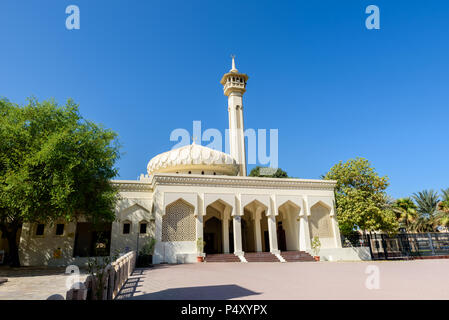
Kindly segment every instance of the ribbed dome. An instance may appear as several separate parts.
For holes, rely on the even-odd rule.
[[[151,159],[147,166],[147,171],[149,175],[157,172],[164,173],[185,173],[202,174],[237,175],[239,168],[235,160],[228,154],[206,147],[193,143],[193,144],[178,148],[158,155]]]

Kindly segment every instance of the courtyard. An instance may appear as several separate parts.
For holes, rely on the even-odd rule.
[[[449,265],[449,259],[429,260],[397,261],[335,262],[251,263],[210,263],[170,265],[166,264],[156,265],[151,268],[137,268],[119,293],[116,299],[155,300],[195,300],[248,299],[260,300],[346,299],[449,299],[449,281],[446,276]],[[44,300],[55,293],[65,297],[67,276],[64,272],[64,268],[22,268],[10,269],[6,267],[0,269],[0,277],[7,277],[9,281],[0,285],[0,300]],[[378,270],[379,280],[379,288],[368,289],[366,283],[374,269]],[[79,280],[84,281],[86,274],[82,269]]]
[[[117,299],[180,300],[191,299],[195,300],[236,299],[264,299],[285,300],[310,299],[449,299],[449,281],[446,275],[449,268],[449,260],[441,260],[354,262],[317,262],[281,263],[215,263],[168,265],[158,265],[148,269],[136,269],[122,289]],[[379,289],[369,289],[365,286],[369,275],[366,271],[372,269],[371,265],[379,268]]]
[[[65,274],[65,268],[55,267],[32,267],[10,268],[6,266],[2,266],[0,269],[0,278],[7,278],[8,281],[0,285],[0,300],[44,300],[53,295],[60,295],[65,298],[66,296],[67,287],[66,283],[69,277],[70,276]],[[87,276],[87,271],[80,269],[79,281],[83,282]]]

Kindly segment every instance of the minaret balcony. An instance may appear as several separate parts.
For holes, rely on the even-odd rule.
[[[233,91],[238,91],[244,93],[246,90],[246,84],[241,82],[233,81],[229,82],[226,82],[223,89],[226,96],[227,95]]]

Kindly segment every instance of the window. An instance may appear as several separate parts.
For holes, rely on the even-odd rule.
[[[56,229],[56,235],[63,235],[64,233],[64,224],[57,224]]]
[[[43,224],[38,224],[36,228],[36,236],[42,236],[44,233],[44,229],[45,225]]]
[[[73,254],[74,257],[80,257],[109,256],[110,254],[111,232],[112,224],[110,223],[98,225],[95,226],[90,223],[77,223],[76,231],[75,236],[75,242]]]
[[[130,232],[130,223],[124,223],[123,226],[123,234],[129,234]]]
[[[146,234],[147,232],[147,223],[141,223],[140,226],[140,233],[142,234]]]

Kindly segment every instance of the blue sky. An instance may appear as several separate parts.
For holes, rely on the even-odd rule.
[[[230,69],[230,54],[236,54],[237,69],[250,75],[244,101],[245,128],[279,128],[279,166],[297,178],[318,178],[337,162],[359,156],[369,159],[380,174],[390,177],[389,193],[395,198],[428,188],[439,189],[449,187],[449,89],[449,2],[445,1],[214,1],[110,1],[64,0],[22,1],[2,0],[0,4],[0,95],[21,104],[32,94],[40,100],[54,97],[61,105],[70,97],[79,103],[83,116],[119,132],[123,155],[118,164],[121,179],[135,179],[146,170],[146,164],[155,155],[170,149],[175,143],[168,139],[173,128],[184,128],[192,132],[192,121],[201,119],[203,128],[216,128],[222,131],[228,126],[226,98],[219,83],[222,75]],[[67,30],[65,8],[71,4],[79,5],[81,15],[81,30]],[[373,3],[380,8],[380,30],[367,30],[365,8]]]

